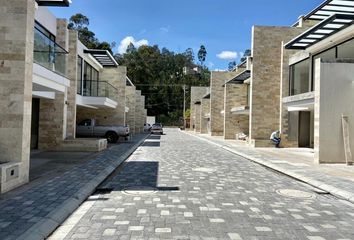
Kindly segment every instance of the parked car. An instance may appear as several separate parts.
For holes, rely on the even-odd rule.
[[[151,130],[151,125],[149,123],[145,123],[144,126],[144,132],[150,132]]]
[[[158,123],[156,123],[152,125],[151,129],[151,133],[154,134],[158,133],[162,135],[163,135],[163,128],[162,124]]]
[[[79,137],[89,137],[102,138],[106,138],[109,143],[115,143],[118,141],[119,137],[124,137],[126,140],[130,134],[130,130],[128,126],[118,125],[110,125],[106,126],[102,125],[98,125],[97,121],[94,119],[88,119],[81,121],[77,126],[76,131],[76,135]]]

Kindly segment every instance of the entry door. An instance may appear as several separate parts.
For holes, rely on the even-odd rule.
[[[31,149],[37,149],[38,147],[38,141],[39,123],[39,107],[40,99],[32,99],[32,110],[31,129]]]
[[[311,147],[310,143],[311,125],[311,113],[309,112],[301,111],[303,112],[299,112],[299,140],[299,147],[307,147],[307,148]]]

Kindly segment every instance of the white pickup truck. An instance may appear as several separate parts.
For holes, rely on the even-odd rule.
[[[89,137],[102,138],[106,138],[109,143],[115,143],[118,141],[119,137],[124,137],[126,140],[130,134],[130,130],[128,126],[118,125],[111,125],[107,126],[103,125],[98,125],[97,121],[94,119],[87,119],[82,121],[77,125],[76,130],[76,136],[79,137]]]

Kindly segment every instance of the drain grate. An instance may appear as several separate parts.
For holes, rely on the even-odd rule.
[[[122,194],[123,193],[127,195],[137,196],[146,195],[151,195],[156,193],[157,191],[157,189],[152,187],[142,186],[136,186],[132,187],[128,187],[122,190]]]
[[[307,192],[299,190],[291,189],[278,189],[280,190],[276,190],[276,193],[282,196],[291,198],[306,199],[314,199],[316,197],[315,194],[311,193],[312,192]]]

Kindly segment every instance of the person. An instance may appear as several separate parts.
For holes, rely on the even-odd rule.
[[[270,137],[270,140],[274,142],[276,145],[275,144],[276,148],[280,148],[279,147],[281,140],[280,135],[280,131],[278,130],[274,132],[273,132]]]

